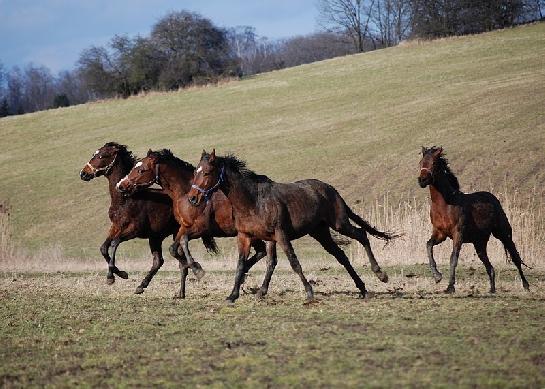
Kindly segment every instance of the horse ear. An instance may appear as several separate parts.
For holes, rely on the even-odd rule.
[[[152,152],[152,150],[150,149],[148,149],[147,156],[150,156]]]
[[[201,159],[208,153],[205,151],[205,149],[202,150]]]
[[[215,161],[216,157],[215,152],[215,147],[210,154],[209,158],[209,162],[211,163]]]
[[[422,146],[422,154],[424,155],[425,154],[427,150],[426,147]]]
[[[435,156],[433,157],[436,157],[441,156],[443,152],[443,148],[442,147],[438,147],[440,148],[437,148],[433,155]]]

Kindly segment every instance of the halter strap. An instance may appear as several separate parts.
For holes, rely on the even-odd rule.
[[[96,176],[97,173],[104,171],[107,175],[115,163],[117,158],[117,153],[116,153],[114,158],[110,164],[105,167],[101,168],[96,168],[88,162],[86,165],[87,166],[91,169],[94,175]]]
[[[429,168],[423,167],[419,170],[422,172],[423,171],[429,172],[428,173],[432,174],[432,172]]]
[[[191,187],[195,189],[199,192],[203,194],[205,201],[208,201],[211,196],[219,187],[224,181],[224,173],[225,169],[224,168],[224,164],[221,169],[220,174],[218,180],[215,185],[214,185],[210,188],[207,190],[201,188],[197,185],[193,183]]]
[[[156,184],[160,185],[159,176],[159,165],[160,164],[156,163],[155,168],[155,174],[154,178],[150,181],[146,183],[138,183],[132,184],[137,187],[142,186],[147,187],[152,185],[156,183]]]

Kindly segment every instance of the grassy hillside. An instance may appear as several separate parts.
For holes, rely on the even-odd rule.
[[[428,194],[415,185],[421,145],[441,144],[447,149],[454,170],[460,177],[463,189],[500,187],[505,179],[526,189],[545,183],[545,106],[545,23],[492,33],[420,43],[410,43],[394,48],[330,60],[266,74],[214,87],[109,101],[8,118],[0,119],[0,200],[7,200],[12,208],[14,236],[25,247],[36,248],[59,243],[72,255],[94,256],[108,226],[107,211],[109,201],[104,178],[84,184],[77,174],[97,147],[112,140],[126,144],[140,156],[149,148],[169,147],[183,159],[196,163],[202,149],[215,147],[218,153],[234,152],[248,161],[250,167],[279,181],[315,177],[332,183],[353,204],[358,201],[373,202],[387,191],[394,200],[414,192],[423,202]]]

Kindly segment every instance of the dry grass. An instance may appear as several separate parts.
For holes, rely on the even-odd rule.
[[[393,241],[381,250],[377,248],[377,254],[382,263],[393,265],[409,265],[417,263],[427,263],[426,243],[431,234],[431,223],[429,219],[429,202],[427,198],[425,202],[414,197],[405,201],[391,204],[387,195],[381,201],[377,201],[373,206],[360,212],[374,225],[404,233],[404,236]],[[523,194],[504,185],[504,189],[497,191],[493,190],[499,199],[509,219],[513,229],[514,241],[525,263],[532,267],[544,268],[545,246],[545,198],[542,193],[537,190]],[[488,246],[488,253],[492,263],[496,266],[506,265],[512,267],[510,263],[506,264],[506,257],[503,247],[499,241],[492,237]],[[448,264],[450,253],[452,248],[451,241],[447,240],[442,244],[434,248],[434,255],[438,263]],[[481,264],[475,253],[472,245],[463,245],[461,257],[462,261],[476,262],[477,266]],[[361,245],[352,242],[351,247],[352,258],[364,257],[365,253]]]

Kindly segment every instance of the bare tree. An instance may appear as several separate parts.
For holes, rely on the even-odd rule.
[[[397,44],[402,40],[407,38],[410,32],[411,20],[411,7],[410,0],[376,0],[374,8],[371,13],[372,25],[377,39],[382,47],[389,47]]]
[[[351,38],[358,52],[363,52],[365,49],[365,43],[367,39],[371,38],[369,31],[372,11],[376,0],[320,0],[318,4],[319,16],[319,22],[327,31],[345,34]]]

